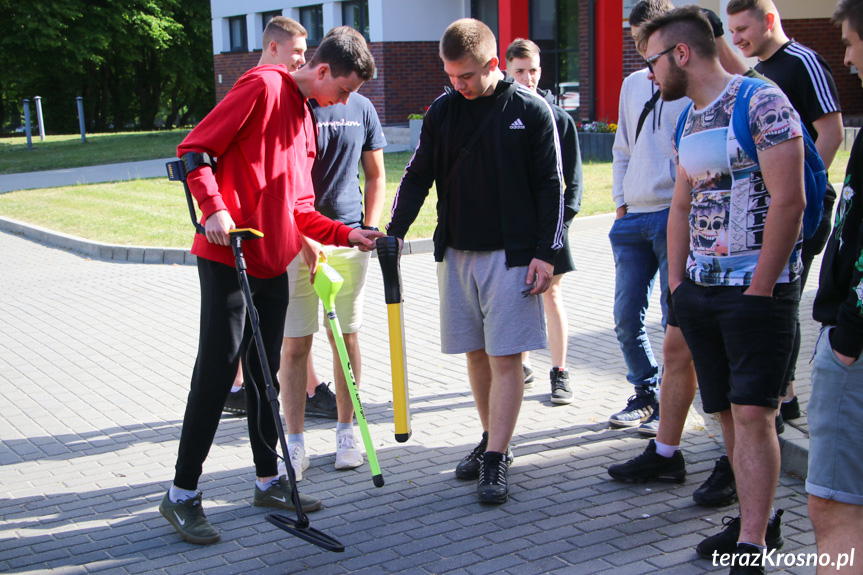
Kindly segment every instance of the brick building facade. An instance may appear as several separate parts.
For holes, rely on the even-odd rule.
[[[369,0],[371,49],[377,63],[377,75],[359,90],[373,102],[384,125],[406,124],[408,114],[419,113],[441,94],[448,81],[438,57],[438,39],[448,23],[471,14],[472,6],[480,1],[439,0],[432,4],[421,0]],[[594,0],[552,0],[556,2],[571,2],[578,5],[578,77],[581,106],[574,114],[581,121],[597,119],[616,122],[619,87],[623,78],[644,65],[633,44],[628,26],[623,25],[622,6]],[[786,33],[821,54],[829,64],[836,80],[841,106],[846,117],[863,116],[863,96],[857,76],[850,73],[843,63],[844,51],[839,30],[831,24],[829,17],[809,18],[801,10],[829,15],[830,10],[824,7],[814,8],[803,0],[789,0],[790,4],[780,8],[790,16],[782,21]],[[234,4],[227,4],[222,0],[210,0],[213,7],[214,61],[217,100],[221,100],[242,73],[256,64],[260,56],[260,31],[248,51],[226,51],[227,20],[238,18],[233,14]],[[529,37],[529,6],[542,0],[498,0],[500,9],[499,34],[502,51],[515,36]],[[248,11],[249,32],[261,25],[260,14],[288,3],[289,7],[279,8],[284,15],[299,18],[300,0],[248,0],[236,10]],[[341,23],[338,11],[339,2],[324,3],[324,32]],[[315,50],[313,45],[306,56],[309,60]],[[608,60],[608,53],[614,54],[613,62]]]

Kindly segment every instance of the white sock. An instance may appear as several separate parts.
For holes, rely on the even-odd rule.
[[[240,385],[236,385],[232,386],[231,390],[231,393],[235,393],[239,392],[242,388],[242,383],[238,384]]]
[[[304,447],[304,433],[298,434],[288,434],[287,439],[288,445],[298,444]]]
[[[655,440],[654,441],[656,449],[656,453],[662,457],[669,458],[673,456],[675,452],[679,451],[680,447],[679,445],[675,446],[667,445]]]
[[[796,396],[786,399],[784,399],[782,400],[782,404],[787,404],[795,400],[796,398]]]
[[[346,423],[337,422],[337,424],[336,431],[349,430],[353,431],[353,421]]]
[[[172,485],[169,491],[169,498],[172,503],[178,503],[185,500],[194,498],[198,492],[194,490],[189,490],[181,489],[173,485]]]
[[[262,482],[257,480],[255,481],[256,485],[261,491],[265,491],[274,485],[278,484],[278,477],[266,482]]]

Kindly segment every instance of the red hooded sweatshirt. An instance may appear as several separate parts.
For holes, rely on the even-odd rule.
[[[190,151],[207,153],[218,158],[216,175],[207,165],[188,174],[188,185],[202,212],[202,225],[213,212],[226,208],[238,228],[253,228],[263,232],[263,238],[244,243],[243,249],[250,276],[266,279],[285,273],[287,266],[300,251],[302,234],[328,245],[347,246],[351,228],[325,217],[314,210],[314,192],[310,175],[316,152],[315,125],[305,99],[284,65],[267,65],[253,68],[243,75],[225,97],[188,135],[178,147],[178,157]],[[230,247],[209,243],[204,235],[196,234],[191,251],[195,256],[234,266],[234,257]]]

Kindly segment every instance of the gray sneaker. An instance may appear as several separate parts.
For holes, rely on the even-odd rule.
[[[573,400],[573,393],[569,383],[568,372],[555,367],[550,371],[551,393],[551,402],[555,404],[570,404]]]
[[[626,406],[623,410],[612,415],[609,420],[612,427],[638,427],[644,422],[648,420],[653,413],[658,407],[658,402],[654,391],[650,388],[636,387],[636,395],[630,397]]]
[[[656,437],[658,433],[659,423],[659,408],[657,404],[656,409],[648,419],[638,426],[637,430],[640,435],[648,437]]]
[[[171,502],[168,492],[163,498],[159,507],[160,512],[185,540],[195,544],[202,545],[217,543],[220,539],[220,534],[210,523],[205,516],[202,505],[202,495],[199,491],[195,497],[176,503]]]
[[[293,502],[291,485],[286,476],[283,475],[278,478],[278,482],[270,487],[266,490],[262,491],[255,484],[254,499],[254,506],[262,507],[266,507],[296,511],[296,508]],[[313,497],[300,493],[299,496],[301,506],[304,513],[318,510],[322,508],[322,501]]]
[[[531,367],[524,363],[523,364],[523,369],[525,389],[529,389],[533,387],[533,383],[535,379],[534,373]]]

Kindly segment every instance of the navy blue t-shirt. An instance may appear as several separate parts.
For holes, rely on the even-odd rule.
[[[378,116],[371,102],[364,96],[355,93],[350,95],[347,105],[342,104],[320,107],[314,99],[309,100],[316,118],[318,134],[318,154],[312,168],[312,179],[315,191],[315,207],[318,212],[332,219],[353,227],[360,227],[363,222],[363,194],[359,180],[359,166],[362,152],[380,149],[387,144]]]

